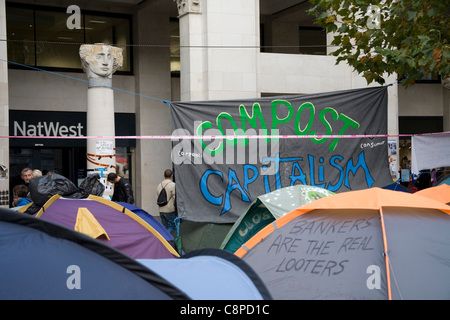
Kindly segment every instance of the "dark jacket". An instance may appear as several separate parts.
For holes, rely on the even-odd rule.
[[[120,202],[124,202],[132,204],[134,204],[134,199],[133,194],[132,187],[130,183],[127,179],[121,178],[119,181],[114,184],[114,191],[112,199],[112,201]]]

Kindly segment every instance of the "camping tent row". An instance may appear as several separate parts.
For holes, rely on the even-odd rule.
[[[234,252],[253,236],[267,225],[286,214],[294,209],[318,199],[335,194],[335,193],[319,187],[304,185],[297,185],[293,186],[285,187],[257,197],[250,205],[247,210],[243,213],[232,227],[221,244],[220,248],[232,252]]]
[[[235,254],[249,264],[260,276],[275,299],[450,299],[450,207],[443,202],[419,195],[376,188],[346,192],[323,198],[304,205],[279,218],[260,231],[237,250]],[[436,186],[429,189],[437,194]],[[450,190],[446,189],[446,193],[448,198]]]
[[[169,242],[173,242],[173,237],[162,227],[158,221],[139,208],[128,204],[118,203],[96,196],[91,195],[87,198],[81,199],[64,198],[57,194],[47,201],[35,215],[35,217],[49,221],[88,235],[111,246],[135,259],[177,258],[179,254]],[[26,208],[19,209],[22,213]]]
[[[197,222],[185,220],[179,225],[178,233],[181,237],[183,250],[187,252],[203,248],[220,248],[234,253],[243,244],[268,224],[298,207],[317,199],[335,194],[335,193],[320,187],[305,185],[297,185],[281,188],[259,196],[253,201],[235,223],[229,223],[219,224],[203,222]],[[411,193],[412,192],[402,186],[395,182],[382,188]]]
[[[101,197],[104,187],[98,174],[88,176],[81,184],[79,188],[74,185],[72,181],[58,174],[53,174],[30,179],[30,195],[33,202],[19,209],[19,212],[30,214],[42,219],[53,222],[88,235],[113,247],[135,259],[170,258],[179,257],[179,252],[175,249],[173,236],[152,216],[143,210],[131,204],[110,201]]]
[[[110,245],[114,243],[110,240],[124,235],[122,231],[117,234],[116,230],[110,228],[109,223],[115,224],[119,221],[125,220],[135,226],[129,229],[121,228],[121,230],[133,230],[139,225],[137,234],[157,240],[145,246],[152,247],[150,259],[141,253],[144,251],[134,249],[135,241],[116,241],[116,249],[137,253],[136,257],[141,264],[153,266],[153,271],[157,270],[160,276],[171,278],[173,274],[181,275],[173,280],[180,288],[185,288],[192,298],[202,298],[207,290],[198,290],[192,293],[192,288],[199,288],[199,285],[188,285],[188,280],[196,277],[182,277],[183,273],[171,272],[172,267],[184,269],[187,265],[186,260],[172,259],[179,256],[168,243],[174,238],[150,215],[138,207],[122,203],[115,203],[98,197],[92,196],[86,199],[66,199],[56,195],[49,200],[36,215],[40,217],[79,231]],[[243,243],[266,225],[277,226],[278,219],[294,208],[302,206],[314,200],[331,195],[323,192],[324,189],[307,186],[296,186],[281,189],[259,197],[255,201],[236,223],[225,240],[224,245],[232,238],[233,232],[239,234],[234,241]],[[205,267],[196,269],[195,266],[199,266],[198,261],[189,261],[189,270],[198,270],[200,274],[205,272]],[[442,189],[439,193],[436,189],[430,193],[434,196],[440,194],[449,195],[448,190]],[[216,256],[213,260],[217,263],[225,264]],[[162,256],[154,256],[154,252],[164,252]],[[264,215],[269,215],[271,219],[259,219]],[[207,293],[206,298],[214,297],[214,293]],[[214,263],[208,256],[207,260],[213,267]],[[356,245],[357,241],[350,246],[350,251]],[[120,220],[109,221],[112,216]],[[330,269],[333,264],[332,262],[326,269]],[[311,253],[317,248],[311,247]],[[167,252],[171,252],[169,256],[164,256]],[[210,281],[217,281],[217,279],[210,279]],[[238,281],[242,284],[247,281]],[[270,296],[268,292],[264,297]],[[243,233],[248,238],[242,237]],[[146,231],[142,232],[142,226]],[[152,259],[158,257],[158,261]],[[202,266],[208,265],[202,262]],[[243,291],[246,295],[249,291]],[[291,261],[289,267],[294,263]],[[288,245],[285,242],[282,246]],[[107,217],[105,221],[103,215]],[[311,245],[316,242],[311,241]],[[274,296],[278,297],[278,293]]]
[[[143,300],[188,300],[193,299],[226,300],[237,299],[254,300],[271,299],[271,295],[262,281],[257,275],[245,262],[228,252],[219,250],[197,251],[179,258],[145,259],[133,259],[112,247],[87,235],[46,220],[0,208],[0,271],[0,281],[2,285],[0,291],[0,299],[77,300],[112,299]]]

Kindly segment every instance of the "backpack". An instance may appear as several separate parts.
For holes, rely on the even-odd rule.
[[[168,202],[167,195],[165,188],[167,185],[166,183],[166,186],[164,186],[158,196],[157,201],[157,205],[161,207],[167,205]]]

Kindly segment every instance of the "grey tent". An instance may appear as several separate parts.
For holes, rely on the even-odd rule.
[[[294,185],[296,186],[285,187],[257,197],[248,208],[246,212],[238,219],[226,236],[220,248],[231,252],[235,252],[243,244],[264,227],[275,220],[298,207],[315,200],[335,194],[335,193],[319,187],[304,185]]]
[[[248,241],[235,253],[250,265],[262,279],[275,299],[450,299],[450,210],[447,205],[422,196],[378,188],[347,192],[320,199],[300,207],[275,221],[262,230]]]

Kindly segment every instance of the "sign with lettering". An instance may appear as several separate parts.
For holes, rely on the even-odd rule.
[[[31,111],[9,110],[9,135],[13,137],[34,137],[33,139],[15,138],[10,138],[10,147],[32,147],[36,146],[49,147],[86,147],[86,139],[73,139],[76,137],[82,137],[86,136],[86,112],[65,112],[43,111]],[[135,114],[119,113],[115,113],[115,127],[117,136],[135,136]],[[135,139],[117,139],[116,144],[117,147],[131,147],[135,146]],[[39,139],[35,137],[55,137],[51,139]],[[64,139],[65,136],[72,139]]]
[[[380,284],[386,284],[385,263],[383,253],[383,244],[378,212],[369,210],[342,210],[324,209],[312,211],[295,218],[268,235],[249,252],[243,258],[261,277],[275,299],[386,299],[386,291],[381,289]]]
[[[95,149],[96,151],[96,155],[102,155],[111,156],[115,154],[114,147],[114,141],[107,141],[103,140],[101,141],[96,141]]]
[[[387,185],[391,182],[388,159],[387,128],[387,87],[374,87],[369,88],[305,95],[219,101],[179,102],[172,103],[171,111],[174,137],[172,154],[176,175],[178,212],[182,218],[193,221],[219,223],[234,223],[257,196],[285,187],[297,184],[317,186],[335,192],[340,192]],[[373,137],[355,138],[350,135],[368,135]]]

